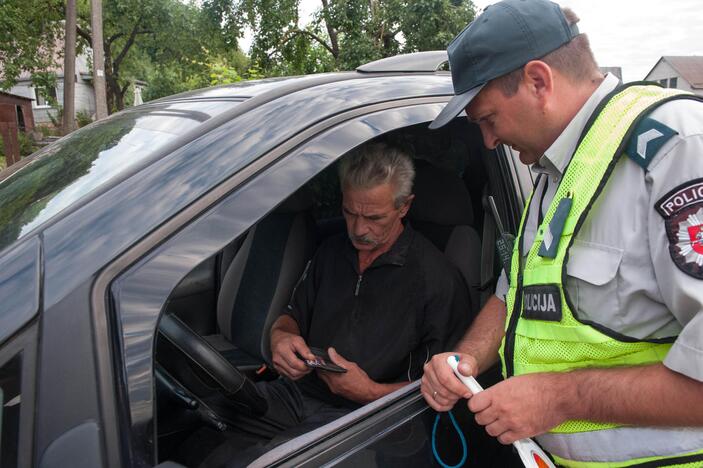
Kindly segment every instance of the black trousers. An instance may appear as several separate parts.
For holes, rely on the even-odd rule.
[[[294,382],[280,378],[273,381],[256,383],[257,387],[268,403],[268,410],[264,416],[257,417],[239,414],[234,422],[236,430],[230,438],[213,452],[202,464],[202,468],[220,467],[235,468],[246,466],[257,458],[279,445],[328,423],[350,412],[352,409],[332,405],[303,394]]]

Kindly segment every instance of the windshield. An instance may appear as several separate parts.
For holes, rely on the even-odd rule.
[[[10,244],[72,204],[78,199],[87,195],[176,139],[214,116],[235,106],[237,101],[212,101],[204,102],[181,102],[139,107],[113,116],[104,121],[79,130],[27,158],[20,163],[23,167],[3,179],[0,172],[0,250]]]

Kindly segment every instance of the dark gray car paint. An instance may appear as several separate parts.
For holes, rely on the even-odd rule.
[[[218,122],[218,126],[119,182],[116,186],[62,215],[37,233],[44,241],[44,276],[37,275],[35,282],[44,283],[43,293],[39,297],[41,317],[36,414],[35,454],[42,454],[51,443],[67,431],[87,421],[96,421],[105,435],[105,462],[112,466],[121,466],[120,456],[129,450],[129,437],[121,432],[129,428],[129,415],[126,422],[104,407],[128,407],[127,397],[119,392],[127,385],[128,377],[122,367],[112,379],[104,379],[101,372],[111,372],[101,356],[107,356],[107,363],[113,363],[112,349],[122,349],[124,335],[108,328],[121,325],[91,314],[92,285],[99,273],[120,254],[257,159],[313,125],[341,112],[379,102],[389,102],[421,96],[451,96],[451,83],[447,76],[416,75],[373,79],[348,79],[343,86],[327,83],[267,101],[262,94],[263,104],[228,122]],[[339,141],[326,140],[320,154],[332,154],[349,144],[363,142],[366,138],[397,125],[409,124],[400,117],[397,123],[368,120],[359,128],[358,139],[347,140],[348,135],[338,135]],[[150,360],[151,341],[144,338],[130,341],[142,359]],[[14,276],[5,286],[10,292],[26,288],[26,282]],[[249,220],[260,217],[264,212],[252,211],[242,217]],[[150,404],[148,399],[128,402],[137,406]],[[144,317],[145,324],[153,327],[153,317]],[[14,246],[3,252],[3,260],[14,250]],[[137,329],[140,320],[128,325]],[[21,313],[22,322],[31,312]],[[37,296],[38,287],[28,294]]]
[[[27,239],[6,253],[0,260],[0,344],[8,338],[32,319],[37,313],[39,308],[40,274],[40,241],[35,237]]]

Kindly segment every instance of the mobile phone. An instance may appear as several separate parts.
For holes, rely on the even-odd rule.
[[[305,363],[308,367],[336,373],[344,373],[348,370],[333,363],[326,352],[322,349],[313,347],[309,347],[310,351],[315,357],[315,359],[305,359],[297,353],[296,353]]]

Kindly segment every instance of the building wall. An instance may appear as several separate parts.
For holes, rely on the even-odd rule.
[[[95,103],[92,82],[81,77],[89,75],[89,68],[87,63],[88,55],[82,54],[76,57],[76,66],[75,97],[74,102],[76,112],[83,112],[93,116],[95,113]],[[36,99],[36,94],[30,78],[27,73],[23,73],[20,78],[17,84],[9,90],[10,93],[30,98],[31,99]],[[50,124],[49,112],[56,116],[57,111],[49,106],[39,106],[35,100],[32,104],[35,124]],[[56,95],[59,105],[63,105],[63,91],[64,85],[62,73],[58,70],[57,74]]]
[[[95,114],[95,104],[92,84],[79,77],[75,85],[75,97],[74,99],[76,112],[84,112],[91,116]],[[35,123],[40,124],[47,124],[52,122],[48,114],[56,115],[56,110],[48,106],[38,106],[36,100],[32,104]],[[32,99],[36,99],[36,95],[35,90],[30,80],[22,80],[15,85],[9,92],[14,94]],[[58,102],[62,105],[64,84],[62,77],[57,77],[56,94]]]
[[[678,78],[675,88],[687,91],[693,92],[699,95],[703,95],[703,89],[693,89],[687,81],[682,77],[678,73],[674,68],[669,65],[666,61],[662,60],[655,67],[647,76],[644,80],[659,82],[662,80],[667,80],[666,83],[661,83],[667,87],[672,87],[669,80],[674,77]]]

